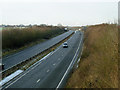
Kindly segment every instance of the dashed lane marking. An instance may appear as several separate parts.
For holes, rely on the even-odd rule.
[[[38,78],[37,83],[40,82],[40,78],[39,80]]]

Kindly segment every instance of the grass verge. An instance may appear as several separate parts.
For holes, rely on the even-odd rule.
[[[85,32],[83,52],[81,57],[81,61],[79,62],[79,66],[70,77],[66,85],[66,88],[118,88],[118,32],[117,25],[113,24],[101,24],[99,25],[89,26]]]

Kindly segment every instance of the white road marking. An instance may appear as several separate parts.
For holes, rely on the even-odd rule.
[[[53,52],[50,56],[54,54],[54,53],[60,49],[60,47],[58,48],[54,51]]]
[[[80,61],[83,50],[83,47],[81,53],[79,60],[76,62],[79,63]],[[83,45],[84,47],[84,44]]]
[[[38,78],[37,83],[40,82],[40,78],[39,80]]]
[[[4,88],[7,88],[11,85],[13,84],[24,76],[32,70],[31,68],[30,70],[25,73],[20,77],[11,83],[7,86]],[[38,66],[40,64],[36,64],[38,65],[34,66],[34,68]]]
[[[49,69],[46,71],[49,72]]]
[[[35,68],[34,66],[32,69],[31,67],[31,70]],[[41,63],[40,61],[39,65]]]
[[[59,88],[62,82],[66,75],[72,64],[75,58],[80,47],[79,47],[81,43],[81,40],[79,44],[79,45],[75,54],[72,60],[72,61],[66,71],[59,83],[56,88],[56,89],[57,90],[57,88]],[[81,39],[82,41],[82,38]]]
[[[4,88],[7,88],[16,82],[28,73],[33,69],[38,66],[41,62],[39,63],[36,62],[36,67],[35,65],[32,69],[31,67],[32,67],[32,66],[28,68],[28,69],[31,68],[31,69],[25,73],[14,81]],[[52,54],[48,56],[51,56],[57,51],[61,48],[60,47],[56,49],[56,50],[50,53]],[[71,38],[72,38],[72,37],[71,36]],[[38,62],[39,62],[39,61],[38,60]]]
[[[16,82],[28,73],[33,69],[38,66],[41,62],[39,63],[35,62],[37,63],[36,66],[35,66],[25,73],[14,81],[4,88],[7,88]],[[56,51],[60,49],[59,47],[58,49],[57,49],[50,55],[49,56],[53,55]],[[30,68],[29,66],[28,70]],[[39,61],[38,60],[38,62],[39,62]],[[32,67],[32,66],[31,65],[31,67]]]
[[[54,66],[56,65],[54,64],[53,64]]]

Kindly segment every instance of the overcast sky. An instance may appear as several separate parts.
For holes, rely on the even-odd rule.
[[[111,22],[117,21],[118,13],[118,0],[83,0],[85,1],[79,0],[38,0],[40,1],[36,0],[3,0],[1,1],[0,2],[0,24],[43,24],[56,25],[59,23],[61,23],[63,25],[75,26],[90,25],[102,23]]]

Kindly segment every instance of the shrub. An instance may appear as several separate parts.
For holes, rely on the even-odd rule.
[[[21,29],[17,28],[15,29],[3,30],[2,33],[2,46],[3,50],[6,49],[11,49],[18,48],[25,45],[26,44],[30,43],[31,42],[38,41],[36,40],[48,39],[54,36],[63,32],[64,32],[64,28],[55,27],[51,26],[51,27],[49,26],[45,26],[47,27],[39,27],[25,28]]]

